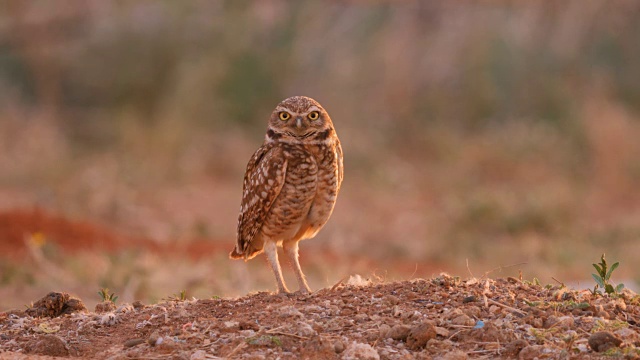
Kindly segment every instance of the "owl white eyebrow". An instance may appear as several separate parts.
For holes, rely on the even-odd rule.
[[[320,109],[316,106],[314,105],[310,107],[309,108],[307,112],[307,113],[309,112],[316,111],[320,112]]]
[[[297,113],[293,112],[286,108],[282,107],[278,106],[280,107],[276,107],[275,111],[278,112],[283,112],[283,111],[291,114],[292,115],[297,115]]]

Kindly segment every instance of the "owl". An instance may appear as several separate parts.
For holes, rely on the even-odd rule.
[[[249,160],[244,178],[242,198],[237,228],[237,243],[229,258],[248,260],[264,252],[276,279],[279,293],[288,293],[278,258],[278,246],[282,247],[296,275],[300,293],[309,293],[310,289],[300,266],[298,253],[299,241],[314,237],[327,222],[333,211],[343,178],[343,155],[341,146],[329,114],[318,102],[308,97],[296,96],[285,99],[277,105],[270,117],[264,143]]]

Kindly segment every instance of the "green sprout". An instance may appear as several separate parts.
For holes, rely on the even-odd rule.
[[[102,288],[98,293],[102,300],[102,302],[109,301],[115,304],[118,298],[119,297],[115,295],[115,293],[110,294],[108,288]]]
[[[601,262],[597,264],[594,263],[593,265],[597,272],[597,274],[592,274],[592,276],[596,282],[596,284],[591,292],[595,295],[598,294],[602,294],[600,288],[604,289],[605,293],[610,295],[613,294],[615,295],[620,293],[624,287],[622,283],[615,286],[610,282],[610,278],[614,270],[619,266],[619,262],[616,262],[610,266],[609,268],[605,259],[605,254],[602,254],[601,258]]]
[[[169,300],[174,301],[185,301],[187,298],[187,292],[186,290],[182,290],[178,293],[174,293],[170,298],[169,296]]]

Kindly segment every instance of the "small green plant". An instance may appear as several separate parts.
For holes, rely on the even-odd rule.
[[[280,338],[278,336],[262,335],[260,336],[256,336],[250,337],[244,340],[250,345],[267,346],[275,346],[279,347],[282,346],[282,342]]]
[[[168,300],[173,301],[185,301],[187,298],[187,294],[186,290],[182,290],[178,293],[176,293],[169,297]]]
[[[598,318],[595,322],[591,330],[592,334],[599,331],[607,331],[614,332],[620,329],[627,328],[631,325],[628,322],[619,320],[599,320]]]
[[[601,257],[601,262],[597,264],[594,263],[593,265],[597,272],[597,274],[592,274],[592,276],[596,282],[592,294],[602,294],[602,292],[598,289],[603,288],[606,294],[617,294],[621,292],[624,287],[622,283],[615,286],[610,282],[610,278],[614,270],[619,266],[619,262],[616,262],[610,266],[609,268],[605,259],[605,254],[603,253]]]
[[[108,288],[102,288],[98,293],[102,300],[102,302],[109,301],[115,304],[115,303],[119,297],[115,295],[115,293],[110,294]]]

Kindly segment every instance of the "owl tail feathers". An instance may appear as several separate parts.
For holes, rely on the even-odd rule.
[[[233,251],[229,254],[229,258],[234,260],[245,259],[245,254],[238,252],[238,248],[236,246]]]
[[[238,251],[238,247],[235,247],[233,251],[229,254],[229,258],[235,260],[237,260],[242,259],[246,261],[251,259],[263,252],[263,249],[258,250],[251,248],[251,247],[243,252]]]

